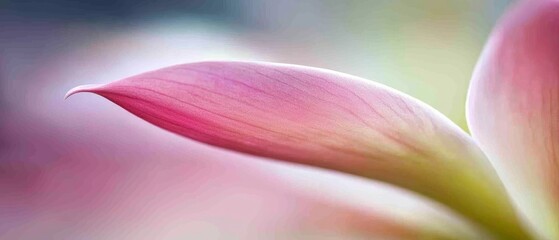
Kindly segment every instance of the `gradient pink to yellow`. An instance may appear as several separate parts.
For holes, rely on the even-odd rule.
[[[165,131],[142,122],[106,102],[86,95],[74,96],[63,105],[62,101],[26,112],[13,111],[1,116],[2,132],[9,147],[0,156],[0,239],[523,239],[550,240],[559,238],[559,161],[557,157],[559,54],[559,0],[535,0],[516,3],[496,26],[473,74],[467,101],[469,135],[432,107],[401,92],[368,80],[329,70],[294,65],[243,61],[203,61],[206,57],[188,59],[188,63],[155,70],[107,84],[86,85],[72,89],[67,96],[84,91],[98,94]],[[86,69],[73,61],[75,56],[54,63],[72,68],[54,68],[49,65],[34,72],[30,77],[52,79],[59,76],[112,77],[110,64],[97,73],[77,74]],[[137,42],[125,37],[115,44],[115,52]],[[145,70],[161,67],[176,60],[161,59],[154,64],[147,64]],[[138,66],[134,65],[119,74],[136,72]],[[53,92],[36,91],[43,94],[63,95],[59,89]],[[28,113],[41,121],[29,124]],[[329,170],[308,169],[305,165]],[[275,163],[267,163],[269,159],[281,160]],[[146,55],[157,56],[157,50]],[[220,56],[235,60],[236,56]]]
[[[146,124],[101,99],[84,96],[73,97],[70,101],[64,101],[62,97],[69,87],[85,81],[102,82],[132,74],[139,69],[154,69],[177,62],[217,58],[257,58],[252,47],[238,46],[222,34],[210,33],[194,29],[177,33],[156,26],[152,29],[106,34],[89,42],[81,38],[79,48],[69,47],[42,57],[31,71],[25,71],[22,80],[9,84],[25,91],[7,92],[13,98],[0,116],[2,134],[0,160],[0,239],[261,239],[368,239],[373,235],[383,238],[450,238],[455,235],[477,237],[478,233],[462,220],[439,205],[422,199],[408,192],[381,184],[284,164],[273,164],[254,157],[221,151],[189,141]],[[212,47],[223,43],[235,45],[232,49]],[[184,46],[207,45],[212,48],[193,49]],[[150,30],[162,35],[149,35]]]
[[[558,115],[555,110],[559,74],[554,66],[558,63],[557,51],[559,44],[559,1],[527,1],[520,4],[508,14],[496,29],[475,74],[469,100],[469,118],[474,138],[468,136],[441,114],[416,100],[383,86],[341,73],[292,65],[242,62],[204,62],[179,65],[135,76],[108,85],[79,87],[70,91],[68,96],[80,92],[91,92],[101,95],[147,121],[175,133],[209,144],[251,154],[326,168],[386,182],[414,191],[444,204],[471,221],[480,229],[499,239],[526,239],[537,238],[552,239],[558,237],[557,201],[557,162],[555,136]],[[501,179],[488,161],[493,160]]]
[[[138,116],[165,129],[202,142],[247,153],[326,168],[392,183],[415,191],[443,202],[471,218],[504,232],[505,236],[514,236],[519,224],[514,222],[514,213],[502,188],[476,145],[461,130],[435,111],[413,99],[382,86],[354,77],[334,72],[297,66],[257,63],[229,62],[203,62],[176,66],[147,73],[103,86],[83,86],[70,91],[68,96],[80,92],[93,92],[105,97]],[[485,206],[492,206],[491,212]]]

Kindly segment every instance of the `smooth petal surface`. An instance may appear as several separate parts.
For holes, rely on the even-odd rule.
[[[246,153],[331,169],[388,182],[417,192],[442,202],[505,239],[527,239],[498,179],[481,152],[465,133],[439,113],[420,102],[386,87],[355,77],[331,71],[299,66],[263,63],[235,62],[201,62],[174,66],[128,78],[107,85],[80,87],[70,91],[69,95],[79,92],[92,92],[103,96],[138,116],[160,127],[190,138],[213,145]]]
[[[494,31],[479,62],[471,83],[468,101],[468,122],[474,138],[479,142],[496,167],[520,208],[528,217],[534,228],[547,239],[559,239],[559,81],[559,1],[549,1],[525,1],[512,8]]]

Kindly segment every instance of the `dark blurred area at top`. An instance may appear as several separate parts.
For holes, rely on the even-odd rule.
[[[16,17],[32,20],[66,21],[110,23],[124,23],[128,21],[141,20],[147,18],[188,15],[196,15],[200,17],[210,17],[216,20],[222,20],[233,19],[236,14],[234,1],[219,0],[215,1],[193,0],[162,0],[154,1],[120,0],[116,1],[112,0],[53,0],[49,1],[41,0],[0,0],[0,14],[3,18],[12,17]]]

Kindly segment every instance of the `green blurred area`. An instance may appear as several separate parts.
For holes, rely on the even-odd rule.
[[[364,1],[351,8],[352,12],[347,23],[351,28],[351,33],[355,35],[363,52],[362,58],[370,57],[371,67],[363,66],[355,71],[407,93],[424,101],[442,112],[466,130],[465,111],[465,100],[471,74],[484,43],[494,23],[503,10],[505,5],[494,2],[428,0],[430,1],[380,1],[386,3],[378,8],[371,7]],[[362,61],[356,58],[352,61]],[[374,9],[371,13],[368,9]]]

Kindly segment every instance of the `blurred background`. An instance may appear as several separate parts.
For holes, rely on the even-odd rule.
[[[431,105],[465,128],[464,105],[469,79],[487,36],[498,18],[511,2],[507,0],[293,0],[230,0],[224,1],[176,0],[145,1],[141,0],[49,0],[0,0],[0,239],[92,239],[155,239],[174,239],[178,236],[201,236],[206,239],[260,238],[262,233],[279,232],[315,233],[327,228],[337,235],[348,231],[356,235],[371,229],[369,212],[348,210],[344,204],[369,208],[374,212],[399,209],[401,217],[418,226],[424,216],[408,213],[418,208],[433,212],[447,223],[448,214],[438,214],[441,207],[421,202],[407,192],[325,171],[278,163],[208,147],[157,129],[99,97],[86,94],[63,100],[66,91],[77,85],[110,82],[127,76],[178,63],[217,59],[284,62],[332,69],[377,81],[409,94]],[[264,230],[254,234],[255,223]],[[373,202],[379,202],[383,207],[373,209]],[[339,215],[338,221],[325,221]],[[404,202],[393,199],[414,198]],[[123,222],[127,227],[114,227]]]

